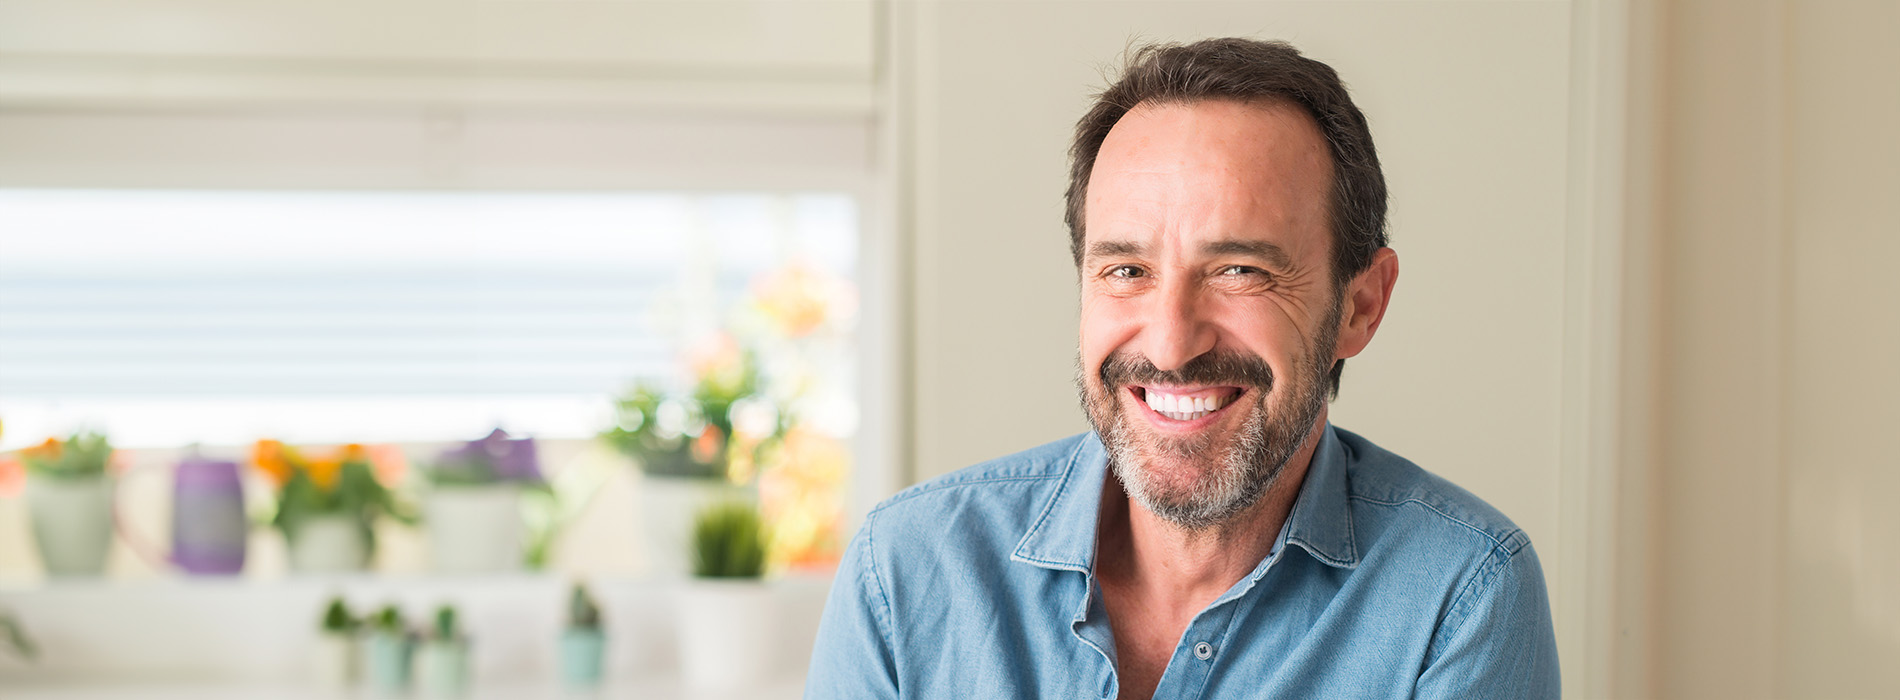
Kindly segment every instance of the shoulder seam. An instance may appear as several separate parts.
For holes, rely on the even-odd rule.
[[[1418,498],[1409,498],[1398,501],[1387,501],[1365,496],[1348,494],[1349,499],[1362,501],[1378,505],[1393,506],[1415,503],[1484,537],[1492,543],[1495,548],[1504,549],[1507,556],[1515,554],[1523,545],[1520,537],[1521,529],[1514,528],[1499,537],[1482,528],[1448,513],[1434,505]]]
[[[894,638],[895,630],[890,602],[884,586],[877,572],[874,527],[875,512],[866,515],[867,520],[863,530],[865,538],[865,569],[862,575],[868,579],[868,583],[878,598],[877,616],[881,634],[885,637],[885,643],[894,653],[898,647]]]
[[[1061,474],[1037,474],[1032,475],[985,477],[975,477],[949,482],[930,484],[922,488],[909,489],[894,496],[875,507],[869,513],[874,514],[896,505],[923,496],[943,492],[953,488],[991,483],[1001,483],[1025,481],[1041,481],[1058,478]]]
[[[1435,662],[1443,641],[1455,635],[1468,617],[1469,609],[1481,592],[1493,586],[1500,577],[1498,573],[1512,564],[1516,555],[1528,542],[1528,537],[1520,530],[1514,530],[1506,536],[1505,541],[1492,549],[1484,564],[1462,585],[1447,607],[1429,646],[1426,658],[1427,665]]]

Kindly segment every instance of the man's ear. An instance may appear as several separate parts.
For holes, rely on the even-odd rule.
[[[1377,250],[1371,265],[1352,279],[1344,291],[1336,347],[1336,359],[1344,359],[1356,356],[1369,344],[1382,320],[1390,300],[1399,270],[1396,252],[1388,247]]]

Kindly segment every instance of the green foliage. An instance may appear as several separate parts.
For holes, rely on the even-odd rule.
[[[460,635],[457,612],[453,605],[445,605],[438,607],[434,617],[434,635],[435,639],[444,641],[458,639]]]
[[[378,610],[369,620],[369,625],[372,631],[382,634],[400,636],[407,633],[407,623],[398,607],[392,603]]]
[[[0,647],[8,650],[17,657],[27,661],[35,661],[38,656],[38,647],[28,635],[11,611],[0,611],[0,642],[4,642]]]
[[[748,351],[736,362],[698,377],[688,396],[671,396],[652,383],[642,382],[616,402],[617,424],[600,435],[601,439],[622,453],[637,459],[644,473],[662,476],[716,479],[726,477],[730,450],[739,449],[731,439],[733,435],[732,407],[740,401],[761,399],[761,377],[755,355]]]
[[[340,634],[353,634],[361,622],[352,614],[343,598],[339,596],[332,598],[326,609],[322,619],[322,630],[327,633]]]
[[[599,629],[601,622],[601,611],[584,584],[576,583],[573,588],[570,598],[568,614],[568,627],[578,629]]]
[[[756,505],[741,501],[732,501],[707,507],[698,514],[693,532],[692,547],[695,576],[709,578],[759,578],[763,575],[766,557],[767,534]]]
[[[38,446],[21,450],[18,454],[28,473],[37,476],[58,479],[74,479],[95,478],[103,475],[113,449],[105,435],[87,431],[80,431],[63,440],[50,440]]]
[[[392,491],[377,481],[371,462],[361,459],[343,461],[339,468],[335,488],[325,490],[304,470],[295,470],[285,482],[280,492],[278,506],[271,523],[294,540],[301,525],[314,517],[343,514],[357,523],[367,546],[373,551],[373,525],[378,518],[386,515],[404,523],[413,524],[419,520],[408,506],[398,501]]]

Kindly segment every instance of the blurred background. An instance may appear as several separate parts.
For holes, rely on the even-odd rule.
[[[1236,35],[1286,39],[1341,71],[1371,121],[1393,193],[1391,231],[1404,271],[1381,335],[1348,373],[1332,419],[1479,493],[1530,532],[1547,571],[1569,698],[1895,698],[1900,683],[1900,510],[1880,506],[1900,467],[1877,439],[1900,422],[1900,282],[1885,268],[1900,255],[1900,3],[1872,0],[1175,1],[639,0],[279,0],[0,0],[0,694],[9,697],[521,696],[796,697],[836,553],[872,506],[907,484],[1087,429],[1074,400],[1075,280],[1060,219],[1068,132],[1130,42]]]

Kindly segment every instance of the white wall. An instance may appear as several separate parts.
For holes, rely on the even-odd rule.
[[[1572,212],[1597,205],[1577,183],[1593,174],[1571,156],[1580,134],[1587,137],[1595,103],[1576,97],[1572,2],[985,2],[899,3],[891,49],[912,89],[903,126],[911,131],[914,310],[913,446],[918,480],[1087,429],[1072,384],[1076,339],[1076,287],[1061,216],[1069,130],[1129,42],[1237,35],[1286,39],[1339,70],[1370,120],[1391,189],[1391,235],[1402,269],[1389,315],[1369,351],[1349,363],[1333,420],[1450,478],[1501,508],[1531,535],[1546,568],[1566,663],[1566,688],[1577,695],[1601,663],[1583,661],[1583,558],[1588,520],[1571,512],[1588,503],[1583,478],[1565,478],[1594,459],[1578,433],[1589,428],[1589,354],[1597,342],[1583,318],[1594,299],[1586,228]]]

